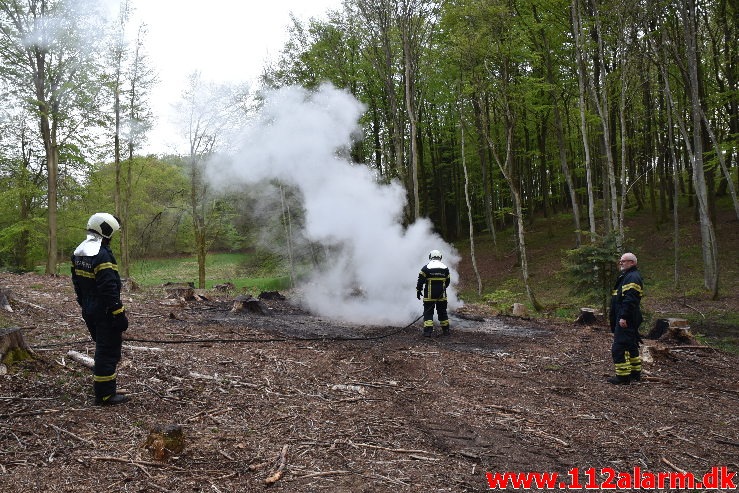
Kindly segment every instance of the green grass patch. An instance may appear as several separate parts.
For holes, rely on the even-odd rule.
[[[240,290],[245,288],[251,291],[258,291],[286,289],[290,287],[290,278],[282,272],[276,272],[277,275],[253,276],[265,270],[275,272],[275,268],[264,269],[257,263],[260,259],[248,254],[218,253],[207,255],[205,269],[206,277],[206,288],[211,289],[214,285],[231,282]],[[130,271],[132,277],[140,284],[145,286],[160,285],[169,282],[198,282],[198,267],[197,258],[193,256],[176,258],[139,260],[132,263]]]

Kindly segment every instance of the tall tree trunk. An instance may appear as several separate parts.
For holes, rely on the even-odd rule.
[[[543,307],[537,300],[530,285],[526,249],[524,223],[520,194],[518,186],[512,172],[513,168],[512,162],[513,128],[513,122],[510,114],[510,110],[506,107],[506,150],[505,163],[501,162],[500,158],[496,150],[493,139],[489,138],[488,143],[495,159],[510,189],[512,197],[517,231],[516,237],[519,249],[522,276],[529,301],[537,312],[541,311]]]
[[[571,0],[572,29],[575,41],[576,59],[578,76],[579,98],[578,102],[580,117],[581,132],[585,159],[586,177],[586,183],[588,199],[588,212],[590,235],[591,242],[595,242],[596,236],[595,205],[591,159],[588,137],[586,116],[587,112],[585,94],[585,71],[580,39],[581,25],[578,3],[578,0]]]
[[[600,117],[603,133],[603,143],[606,159],[605,166],[610,207],[607,208],[612,230],[620,237],[618,218],[618,201],[615,174],[615,165],[611,137],[611,130],[608,91],[606,76],[604,52],[600,20],[600,16],[596,7],[595,14],[596,23],[597,47],[595,65],[595,77],[590,79],[592,95],[596,109]]]
[[[739,219],[739,203],[731,174],[727,168],[722,150],[705,114],[705,113],[701,108],[701,116],[712,142],[720,164],[721,169],[725,177],[730,194],[731,195],[737,219]]]
[[[697,21],[695,0],[682,0],[680,5],[682,11],[684,36],[686,45],[687,65],[690,87],[690,99],[693,129],[693,180],[699,212],[704,264],[704,286],[712,292],[712,299],[717,299],[719,287],[718,248],[713,225],[710,217],[708,192],[704,173],[701,104],[699,95],[698,76],[697,41]]]
[[[461,151],[462,165],[464,173],[464,190],[469,226],[470,255],[478,286],[478,295],[482,295],[482,283],[476,261],[474,241],[474,231],[472,215],[472,210],[469,195],[469,181],[466,163],[464,125],[460,125],[461,129]]]
[[[675,142],[673,132],[672,109],[669,97],[667,102],[668,108],[667,114],[668,126],[668,146],[673,168],[673,236],[674,258],[674,287],[679,289],[680,283],[679,254],[679,217],[678,213],[679,199],[679,188],[678,177],[680,172],[674,146]],[[666,85],[666,93],[670,90]]]
[[[479,137],[477,143],[477,147],[480,163],[482,176],[483,198],[483,211],[486,224],[492,235],[495,243],[495,233],[492,214],[492,209],[489,180],[489,165],[487,149],[484,135],[487,131],[487,120],[483,114],[483,106],[481,103],[481,96],[479,92],[472,93],[472,104],[475,123]]]
[[[413,86],[415,75],[413,68],[414,62],[411,51],[412,51],[409,27],[406,25],[411,21],[408,19],[404,22],[403,37],[404,71],[405,71],[405,95],[406,109],[410,126],[410,140],[411,158],[410,163],[412,182],[413,204],[413,221],[419,220],[420,214],[420,204],[418,174],[418,155],[417,118],[415,104],[415,96]]]

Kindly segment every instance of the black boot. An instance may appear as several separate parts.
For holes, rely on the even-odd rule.
[[[612,377],[607,380],[608,383],[616,385],[628,385],[630,382],[630,376],[628,375],[624,376],[620,375],[615,375],[617,376]]]
[[[120,394],[112,394],[114,395],[103,397],[95,397],[95,406],[113,406],[117,405],[122,404],[129,401],[130,397],[126,395]]]
[[[630,375],[630,380],[634,382],[637,382],[641,380],[641,371],[632,371]]]
[[[423,331],[423,336],[428,337],[432,337],[433,333],[433,329],[431,328],[425,328]]]

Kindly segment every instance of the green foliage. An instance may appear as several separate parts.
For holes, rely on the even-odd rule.
[[[507,289],[498,289],[483,295],[483,300],[489,303],[504,306],[511,305],[515,302],[522,302],[526,294],[513,292]]]
[[[565,264],[567,276],[571,284],[571,294],[582,297],[587,301],[599,304],[604,311],[610,296],[611,289],[618,272],[616,261],[620,255],[615,233],[596,237],[590,242],[586,242],[581,247],[567,251]]]

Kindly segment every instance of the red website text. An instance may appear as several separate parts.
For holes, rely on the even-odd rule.
[[[654,473],[644,472],[638,467],[634,467],[631,473],[617,472],[611,468],[604,468],[597,470],[593,468],[582,469],[574,468],[568,471],[567,476],[556,473],[487,473],[486,476],[490,489],[561,489],[565,490],[612,489],[616,490],[645,489],[696,489],[737,490],[736,472],[730,472],[727,467],[714,467],[702,476],[697,476],[692,473],[664,472]]]

